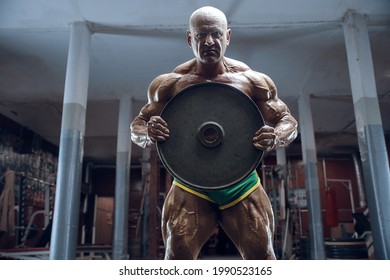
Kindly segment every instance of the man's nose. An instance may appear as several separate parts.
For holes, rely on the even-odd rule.
[[[205,41],[205,45],[208,46],[210,46],[214,44],[214,40],[211,34],[209,33],[206,37]]]

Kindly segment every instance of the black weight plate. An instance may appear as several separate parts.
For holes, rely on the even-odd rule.
[[[200,189],[209,190],[216,190],[230,187],[248,176],[259,165],[264,152],[254,148],[252,141],[256,131],[264,125],[263,118],[256,104],[245,94],[233,86],[225,84],[211,82],[194,85],[186,88],[177,94],[167,103],[160,116],[169,124],[170,136],[166,141],[157,143],[157,151],[163,164],[172,175],[189,186]],[[198,136],[201,129],[207,131],[207,126],[215,128],[214,132],[218,131],[220,139],[213,145],[206,145],[203,140],[208,140],[207,135]]]

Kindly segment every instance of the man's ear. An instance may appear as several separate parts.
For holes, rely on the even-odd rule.
[[[231,29],[227,29],[226,34],[227,45],[229,45],[231,36]]]
[[[187,40],[187,45],[188,43],[189,47],[192,47],[192,42],[191,44],[192,37],[190,36],[192,36],[190,31],[188,29],[186,34]]]

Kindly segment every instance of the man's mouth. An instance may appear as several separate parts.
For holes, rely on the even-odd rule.
[[[205,56],[217,56],[218,54],[218,52],[217,51],[213,49],[208,49],[210,50],[204,50],[203,53]]]

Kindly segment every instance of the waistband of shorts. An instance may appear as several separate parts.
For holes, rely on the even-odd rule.
[[[177,186],[187,192],[218,205],[220,210],[226,209],[235,205],[244,199],[252,193],[256,189],[261,185],[261,181],[256,171],[253,171],[249,176],[236,185],[231,187],[227,189],[207,191],[197,189],[186,185],[182,182],[175,178],[174,177],[173,185]],[[224,196],[224,201],[225,202],[221,203],[209,197],[210,196],[218,197],[218,195]],[[232,199],[226,199],[225,196],[232,196]],[[230,191],[234,191],[234,193],[225,193]]]

